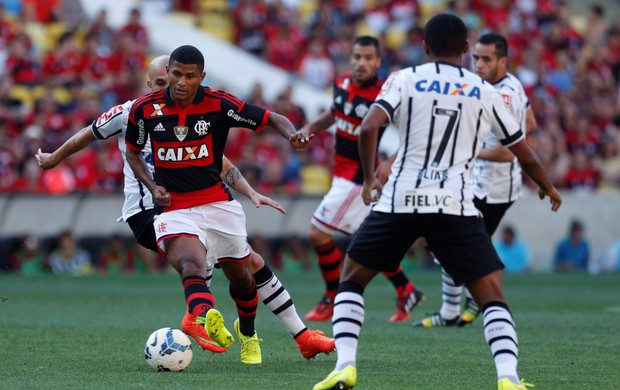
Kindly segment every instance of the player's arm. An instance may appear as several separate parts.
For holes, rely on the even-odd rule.
[[[279,211],[283,214],[287,214],[284,208],[274,200],[255,191],[243,176],[240,171],[231,161],[224,156],[223,155],[221,176],[224,183],[233,189],[249,198],[258,209],[262,205],[267,205]]]
[[[514,159],[514,154],[508,149],[502,146],[497,147],[489,148],[482,149],[478,157],[479,158],[486,160],[498,162],[512,162]],[[525,123],[526,129],[526,134],[528,134],[534,130],[537,126],[537,122],[535,116],[531,107],[528,102],[526,113]]]
[[[40,167],[45,170],[50,169],[55,167],[71,155],[87,147],[89,144],[97,139],[92,131],[91,126],[88,126],[83,128],[62,144],[58,149],[51,153],[45,153],[39,148],[35,156]]]
[[[361,165],[363,171],[364,181],[362,191],[362,197],[366,205],[377,200],[378,196],[371,191],[376,190],[381,193],[382,185],[375,176],[376,153],[378,140],[379,129],[388,121],[388,117],[384,110],[373,104],[360,125],[360,130],[358,143]]]
[[[268,118],[266,124],[274,128],[280,134],[287,139],[293,148],[298,149],[304,149],[308,147],[314,136],[313,134],[309,134],[304,131],[297,131],[291,121],[284,116],[273,112],[269,112]]]
[[[306,124],[300,131],[306,132],[308,134],[315,134],[318,132],[325,130],[335,123],[335,116],[330,108],[321,113],[318,118],[313,121]]]
[[[387,159],[383,161],[382,160],[376,170],[375,175],[379,181],[382,185],[386,183],[391,173],[391,167],[396,159],[397,153],[394,154],[394,155]]]
[[[142,155],[139,150],[133,148],[128,145],[126,149],[126,157],[129,165],[137,179],[144,184],[144,185],[151,193],[156,203],[162,207],[166,207],[170,205],[171,197],[170,193],[167,192],[165,188],[156,184],[153,179],[146,163]]]
[[[538,157],[532,149],[530,148],[525,139],[522,139],[509,147],[512,152],[517,158],[522,168],[534,181],[539,187],[538,193],[541,200],[546,196],[548,196],[552,205],[552,210],[557,212],[562,202],[562,200],[560,195],[548,178]]]
[[[489,148],[484,148],[479,152],[478,158],[491,161],[498,162],[512,162],[515,156],[509,149],[502,146],[497,146]]]
[[[534,130],[537,126],[537,122],[533,111],[530,105],[527,109],[526,112],[526,134],[528,134]]]

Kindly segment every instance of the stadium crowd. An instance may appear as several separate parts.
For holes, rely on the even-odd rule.
[[[383,64],[379,74],[383,79],[394,69],[421,64],[424,60],[421,26],[434,11],[447,10],[456,13],[467,22],[473,40],[482,32],[493,30],[510,37],[511,70],[523,82],[540,126],[529,136],[529,142],[537,151],[557,187],[577,191],[617,191],[620,187],[620,110],[618,91],[620,76],[620,21],[608,21],[603,6],[592,6],[586,20],[575,18],[567,4],[554,0],[466,0],[440,1],[418,0],[286,1],[238,0],[226,2],[224,14],[230,19],[234,44],[328,92],[336,75],[348,69],[349,55],[354,37],[363,32],[380,37],[383,47]],[[148,31],[141,21],[140,9],[132,10],[125,25],[117,30],[109,26],[105,9],[95,20],[88,21],[66,12],[59,12],[68,0],[46,1],[44,6],[33,0],[9,1],[0,1],[0,192],[35,192],[46,193],[89,192],[106,193],[122,191],[122,160],[114,142],[98,142],[54,170],[41,171],[32,157],[37,149],[52,150],[111,106],[132,99],[145,90],[144,75],[150,55]],[[267,194],[323,193],[329,187],[332,141],[329,133],[321,133],[307,153],[293,153],[274,134],[267,131],[259,137],[248,137],[246,131],[232,133],[226,153],[258,190]],[[305,113],[292,99],[292,85],[282,92],[274,101],[264,101],[261,84],[257,84],[246,100],[285,113],[299,129],[306,121]],[[174,0],[168,5],[176,12],[190,12],[200,17],[205,2],[194,0]]]

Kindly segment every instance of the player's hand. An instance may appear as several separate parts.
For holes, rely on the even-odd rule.
[[[386,161],[384,161],[380,163],[375,172],[375,176],[379,181],[382,185],[386,183],[391,173],[391,163]]]
[[[255,192],[249,197],[254,204],[256,208],[260,208],[262,204],[263,205],[269,206],[277,210],[283,214],[286,214],[286,210],[276,201],[268,197],[257,192]]]
[[[383,186],[375,176],[371,182],[364,181],[362,188],[362,197],[365,204],[368,205],[372,203],[377,201],[381,193]]]
[[[289,136],[289,142],[294,149],[304,149],[308,147],[311,143],[313,138],[314,138],[314,134],[309,134],[303,131],[297,131]]]
[[[550,199],[551,207],[552,211],[556,212],[560,207],[562,203],[562,201],[561,197],[559,193],[555,188],[556,187],[551,187],[551,189],[547,191],[541,188],[538,191],[539,198],[542,200],[547,195]]]
[[[39,167],[45,170],[53,168],[58,165],[57,164],[52,157],[52,153],[43,153],[40,148],[36,152],[35,157],[38,163]]]
[[[160,186],[156,186],[154,190],[152,191],[152,195],[156,203],[161,207],[166,207],[170,206],[171,202],[171,195],[165,188]]]

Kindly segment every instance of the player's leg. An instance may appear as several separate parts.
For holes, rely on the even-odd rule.
[[[127,221],[138,243],[144,247],[158,253],[157,237],[155,232],[154,223],[155,218],[161,213],[161,209],[155,208],[142,211],[130,217]],[[204,325],[204,321],[205,317],[199,317],[190,312],[188,308],[181,323],[181,329],[196,340],[201,348],[215,352],[221,353],[226,351],[226,348],[222,347],[211,339]],[[212,262],[207,262],[205,276],[205,285],[209,288],[213,270]],[[191,291],[195,289],[194,283],[189,283],[188,286]],[[215,303],[214,296],[212,302],[212,307]],[[186,299],[188,294],[186,290]],[[180,274],[182,273],[177,269]]]
[[[366,219],[350,245],[344,263],[340,283],[336,297],[332,321],[338,359],[334,370],[325,379],[314,386],[314,390],[324,390],[334,388],[340,384],[345,388],[350,388],[355,385],[357,376],[356,361],[359,335],[364,321],[365,311],[363,295],[365,287],[381,270],[393,271],[397,269],[399,264],[407,250],[419,235],[418,228],[423,225],[411,223],[410,215],[398,215],[372,212]]]
[[[449,274],[442,268],[442,305],[439,311],[428,316],[419,321],[415,321],[412,325],[414,327],[421,327],[428,328],[442,326],[452,326],[457,324],[459,318],[461,295],[464,288],[462,285],[457,285]]]
[[[341,267],[341,252],[333,240],[333,235],[323,231],[313,224],[310,228],[308,235],[309,241],[317,255],[320,272],[325,284],[325,289],[322,298],[310,312],[305,317],[305,321],[326,321],[330,320],[333,312],[333,301],[337,292],[338,285]]]
[[[436,223],[430,227],[431,232],[427,237],[431,249],[437,256],[446,270],[454,279],[458,283],[465,283],[479,305],[483,308],[484,328],[485,337],[491,349],[497,371],[498,381],[509,381],[514,384],[521,385],[516,370],[517,365],[518,349],[516,332],[513,319],[503,296],[501,284],[502,271],[503,266],[493,246],[491,239],[487,233],[483,221],[479,218],[442,215],[435,217]]]
[[[333,301],[337,291],[340,274],[342,257],[341,252],[334,242],[333,237],[338,233],[352,235],[357,229],[369,211],[369,207],[364,204],[360,195],[361,187],[353,182],[336,176],[332,181],[332,186],[315,211],[312,218],[308,238],[311,245],[317,254],[321,274],[325,282],[325,291],[322,299],[304,319],[308,321],[327,321],[331,319],[333,308]]]
[[[474,203],[477,209],[482,213],[486,230],[489,236],[492,237],[506,212],[514,202],[500,203],[488,203],[486,198],[482,199],[475,197],[474,199]],[[465,306],[458,319],[457,320],[457,325],[461,327],[471,323],[475,320],[480,312],[480,307],[467,289],[465,289],[466,295]]]
[[[260,364],[262,360],[258,337],[255,328],[255,322],[258,300],[256,283],[249,270],[247,260],[250,254],[250,249],[247,243],[246,222],[241,205],[235,201],[215,203],[202,207],[208,246],[229,281],[229,292],[237,307],[238,318],[234,323],[234,328],[241,344],[241,362],[247,364]]]
[[[166,257],[171,266],[180,274],[186,299],[187,310],[181,324],[182,330],[196,340],[203,349],[216,353],[226,352],[227,347],[215,342],[210,336],[205,326],[207,314],[211,311],[213,316],[217,311],[213,309],[216,300],[205,283],[206,275],[206,249],[199,235],[191,235],[192,229],[184,229],[181,220],[169,219],[165,215],[159,223],[166,223],[166,229],[171,233],[166,237],[160,237],[159,242],[161,249],[166,252]],[[190,231],[189,235],[179,235],[184,231]]]
[[[261,255],[251,250],[249,262],[250,271],[256,282],[259,297],[272,313],[280,319],[288,331],[295,340],[301,353],[305,358],[310,359],[320,353],[324,353],[328,354],[334,351],[335,344],[335,339],[324,336],[322,331],[318,330],[311,331],[305,325],[296,311],[295,306],[288,292],[277,277],[264,261]]]
[[[498,381],[504,385],[513,384],[520,387],[521,383],[517,372],[518,358],[518,341],[515,324],[511,313],[502,293],[501,282],[502,271],[499,270],[467,284],[469,290],[482,309],[485,338],[491,349],[497,372]]]
[[[393,285],[397,294],[397,306],[395,314],[389,318],[389,322],[400,322],[410,320],[410,311],[425,299],[424,293],[420,290],[416,289],[412,281],[409,280],[405,274],[401,266],[399,266],[397,270],[393,272],[383,272]]]

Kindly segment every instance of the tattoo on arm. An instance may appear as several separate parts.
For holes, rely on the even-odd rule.
[[[236,184],[239,180],[243,178],[242,174],[236,166],[233,166],[224,176],[224,180],[225,184],[226,184],[233,189],[236,189]]]

